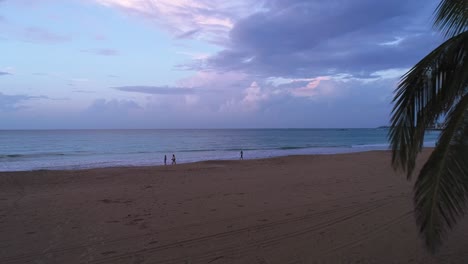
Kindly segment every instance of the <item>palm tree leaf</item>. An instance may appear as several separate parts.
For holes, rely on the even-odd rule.
[[[447,119],[447,126],[442,132],[440,138],[439,143],[422,169],[415,184],[415,193],[414,197],[416,218],[420,231],[423,236],[427,246],[433,253],[439,245],[448,228],[452,228],[456,222],[464,213],[466,202],[468,198],[468,95],[465,95],[450,112]]]
[[[435,17],[434,26],[444,33],[446,37],[454,36],[463,32],[467,30],[468,26],[468,1],[464,0],[443,0],[438,6],[435,13],[436,13]]]
[[[392,161],[394,168],[403,168],[409,178],[414,170],[416,157],[422,148],[426,128],[434,124],[438,119],[449,111],[455,101],[467,93],[466,88],[468,84],[468,31],[446,41],[424,58],[404,75],[395,93],[389,136],[393,152]]]

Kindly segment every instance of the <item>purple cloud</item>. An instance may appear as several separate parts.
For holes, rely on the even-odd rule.
[[[49,97],[45,96],[38,96],[18,95],[7,95],[0,92],[0,111],[14,111],[25,107],[21,105],[22,102],[35,99],[50,99]]]
[[[190,30],[186,32],[184,32],[176,36],[176,38],[180,39],[184,39],[191,38],[195,37],[196,34],[200,32],[200,29],[192,29],[194,30]]]
[[[97,93],[95,91],[83,90],[74,90],[71,92],[78,93],[84,93],[88,94]]]
[[[175,36],[181,38],[200,38],[214,42],[221,43],[226,40],[228,33],[239,18],[247,15],[259,9],[260,5],[258,1],[248,0],[240,0],[233,3],[222,0],[191,0],[183,1],[161,0],[156,1],[150,0],[133,1],[119,0],[93,0],[99,4],[121,10],[129,14],[139,16],[154,21],[159,25],[164,27]]]
[[[433,34],[428,25],[436,2],[429,2],[420,0],[410,1],[399,0],[391,1],[374,1],[368,0],[344,1],[332,0],[320,3],[308,0],[278,1],[266,1],[265,11],[256,13],[237,22],[230,33],[229,43],[224,50],[203,62],[188,66],[196,69],[203,68],[226,71],[236,70],[264,76],[299,77],[307,77],[341,73],[368,75],[373,72],[384,69],[408,67],[416,62],[442,40]]]
[[[119,55],[119,52],[117,50],[108,48],[104,48],[100,49],[93,49],[81,50],[81,52],[89,53],[97,55],[106,56],[115,56]]]
[[[8,72],[4,72],[0,71],[0,76],[9,75],[10,75],[12,74]]]
[[[114,99],[110,100],[102,99],[95,99],[92,103],[84,112],[88,114],[91,113],[99,115],[110,115],[114,116],[120,114],[127,113],[134,110],[142,109],[139,104],[132,100],[120,100]]]
[[[223,46],[224,50],[207,59],[198,59],[176,67],[187,70],[209,69],[219,71],[240,71],[264,76],[303,77],[317,76],[335,73],[350,73],[354,75],[368,76],[372,72],[384,69],[409,67],[439,43],[441,39],[433,35],[428,26],[436,1],[429,2],[421,0],[410,1],[398,0],[385,2],[368,0],[345,1],[333,0],[322,2],[303,0],[282,1],[276,0],[255,1],[243,0],[230,5],[224,1],[188,0],[183,2],[142,0],[137,3],[121,0],[94,0],[100,4],[122,10],[129,13],[154,20],[169,29],[176,38],[198,38],[207,39]]]
[[[193,94],[197,91],[196,90],[192,88],[181,87],[159,86],[124,86],[120,87],[111,87],[114,89],[121,91],[128,92],[132,92],[148,94],[161,95],[180,95]]]

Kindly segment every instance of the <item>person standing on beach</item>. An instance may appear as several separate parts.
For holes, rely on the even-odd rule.
[[[243,160],[243,152],[241,149],[240,154],[240,160]]]
[[[167,165],[167,157],[168,156],[164,155],[164,165]]]
[[[172,156],[172,165],[175,165],[176,163],[176,159],[174,153]]]

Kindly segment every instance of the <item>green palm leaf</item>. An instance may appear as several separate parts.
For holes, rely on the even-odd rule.
[[[442,118],[446,118],[445,127],[440,136],[437,146],[420,172],[416,181],[414,189],[414,196],[416,219],[422,235],[428,248],[434,252],[441,243],[448,230],[454,226],[459,218],[464,214],[468,196],[468,30],[468,0],[442,0],[437,9],[434,26],[444,33],[449,39],[429,54],[404,75],[399,85],[395,91],[394,104],[391,121],[392,125],[389,134],[392,150],[392,164],[395,169],[402,168],[409,179],[414,171],[416,158],[422,148],[426,129]]]
[[[467,61],[468,49],[468,31],[446,41],[415,65],[403,78],[395,92],[394,107],[391,120],[392,124],[389,135],[393,152],[392,163],[396,169],[401,167],[406,171],[409,179],[414,169],[416,157],[422,148],[425,130],[450,110],[453,105],[462,95],[466,94],[466,89],[468,82],[468,65]]]
[[[441,134],[438,145],[421,171],[419,176],[415,184],[415,194],[414,198],[416,209],[415,211],[418,224],[425,240],[427,246],[433,253],[441,242],[444,235],[448,228],[452,228],[458,218],[463,215],[468,195],[468,95],[465,95],[458,103],[456,107],[449,113],[447,125]]]
[[[443,0],[439,5],[436,10],[436,15],[434,25],[437,28],[441,31],[448,37],[454,36],[463,32],[467,30],[468,24],[468,1],[464,0]]]

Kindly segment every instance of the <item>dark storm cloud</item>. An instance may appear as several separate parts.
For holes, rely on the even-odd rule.
[[[350,1],[331,0],[326,2],[321,1],[297,0],[295,1],[271,1],[266,3],[266,11],[252,15],[238,22],[230,33],[230,42],[225,49],[207,60],[207,67],[219,70],[238,70],[267,76],[300,77],[338,73],[346,73],[366,75],[377,70],[408,67],[420,59],[442,40],[431,31],[431,20],[436,1],[429,2],[420,0],[408,1],[403,0],[385,1],[364,0]]]

